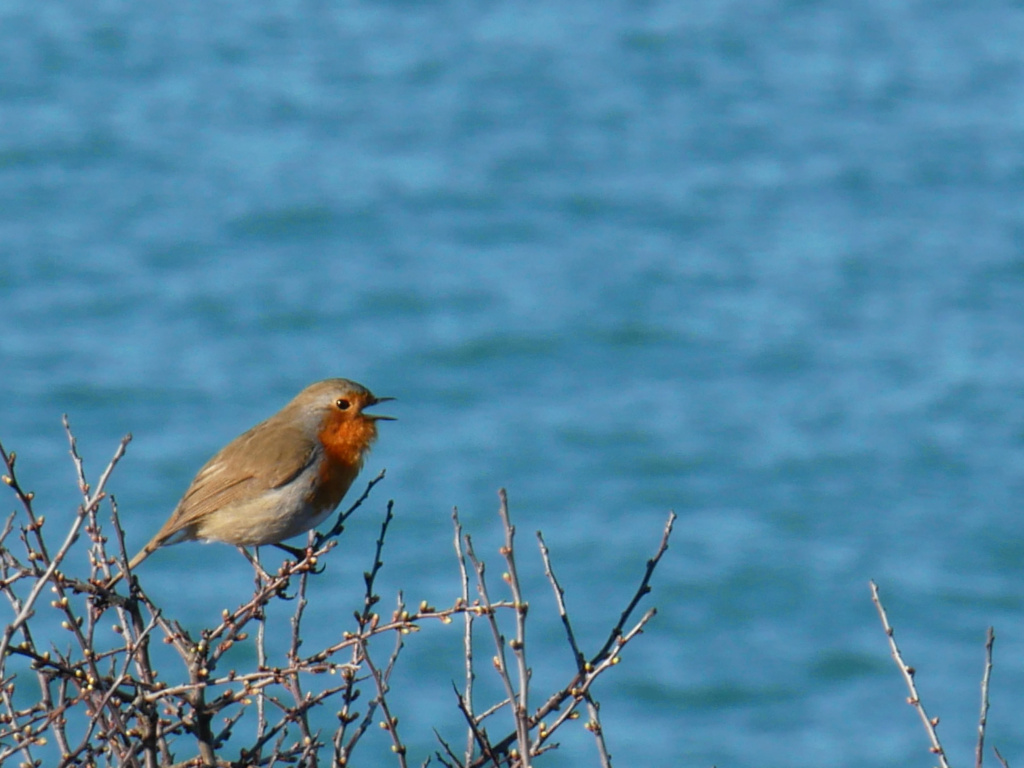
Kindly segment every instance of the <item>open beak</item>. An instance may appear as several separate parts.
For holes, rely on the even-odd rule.
[[[397,398],[391,397],[374,397],[367,405],[367,407],[377,405],[384,402],[395,400]],[[375,421],[378,420],[397,420],[396,417],[366,413],[365,416],[370,419]]]

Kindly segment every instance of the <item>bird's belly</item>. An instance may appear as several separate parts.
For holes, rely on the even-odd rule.
[[[197,526],[195,538],[210,541],[219,541],[239,546],[260,546],[278,543],[306,532],[325,520],[338,505],[326,506],[316,503],[316,499],[311,497],[308,487],[303,488],[297,483],[291,483],[280,488],[268,491],[255,498],[227,506],[201,520]]]

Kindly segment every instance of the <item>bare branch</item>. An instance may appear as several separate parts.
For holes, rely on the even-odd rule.
[[[873,601],[879,614],[886,635],[888,639],[892,655],[904,678],[910,694],[908,702],[918,713],[923,723],[932,745],[930,751],[937,756],[942,768],[949,768],[945,753],[935,729],[938,723],[938,718],[929,718],[920,699],[914,680],[916,670],[905,663],[895,640],[894,630],[889,623],[886,613],[881,601],[877,585],[871,580],[870,587]]]
[[[603,657],[611,650],[641,599],[651,591],[650,580],[661,558],[667,550],[674,524],[677,518],[676,512],[670,512],[663,533],[661,541],[655,554],[646,564],[646,569],[639,586],[630,602],[624,610],[604,646],[596,653],[595,658]]]
[[[325,534],[315,534],[313,547],[318,549],[328,540],[336,538],[344,529],[344,523],[362,504],[368,497],[373,488],[385,478],[386,470],[382,469],[378,475],[369,482],[365,490],[347,510],[339,515],[331,529]]]
[[[981,686],[981,707],[978,730],[978,739],[976,748],[975,761],[976,768],[982,768],[983,764],[984,743],[989,705],[989,685],[993,664],[993,649],[995,637],[993,627],[989,627],[987,631],[985,650],[985,664]]]
[[[120,443],[112,459],[97,484],[95,492],[90,497],[88,485],[82,479],[83,491],[85,498],[84,503],[79,509],[69,531],[57,553],[49,561],[49,565],[33,587],[14,620],[6,627],[0,643],[0,660],[6,655],[12,637],[31,615],[39,596],[76,540],[84,520],[105,495],[105,486],[113,469],[124,453],[131,436],[127,435]],[[77,457],[74,442],[65,416],[65,425],[72,443],[72,454]],[[13,461],[5,454],[4,459],[9,472],[13,472],[14,468]],[[76,459],[76,464],[80,466],[80,459]]]
[[[500,551],[505,559],[508,570],[503,577],[508,584],[513,598],[516,622],[516,637],[510,644],[517,663],[517,674],[519,683],[518,698],[514,699],[513,712],[521,747],[521,763],[524,768],[529,768],[531,751],[529,737],[530,725],[528,711],[528,692],[531,673],[526,663],[526,618],[529,605],[523,600],[514,555],[514,544],[515,528],[512,524],[509,516],[506,490],[502,487],[499,491],[499,511],[505,534],[505,543]]]

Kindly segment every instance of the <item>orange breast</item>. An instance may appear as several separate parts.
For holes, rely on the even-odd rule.
[[[313,491],[311,502],[317,510],[333,509],[339,504],[360,471],[365,454],[378,434],[373,420],[358,417],[354,418],[335,418],[327,421],[318,436],[326,454],[318,472],[318,482]]]

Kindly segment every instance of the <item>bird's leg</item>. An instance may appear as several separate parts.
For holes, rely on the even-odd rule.
[[[274,578],[264,570],[258,560],[258,548],[256,549],[257,557],[252,556],[244,547],[238,547],[238,549],[254,568],[263,579],[268,583]]]

